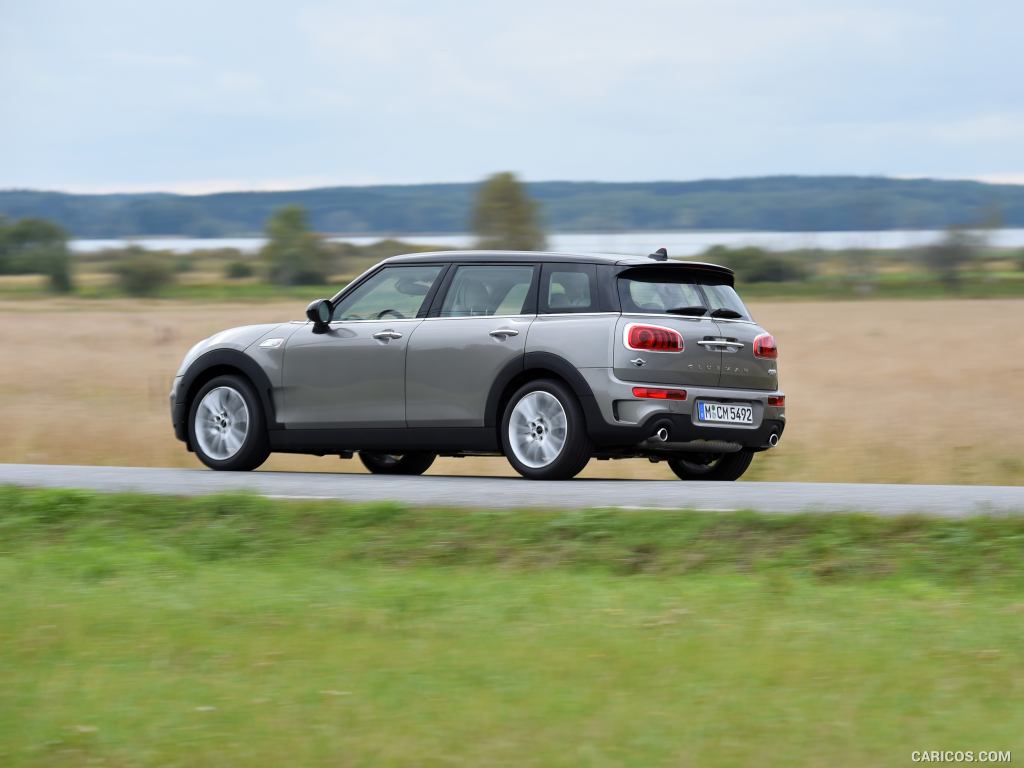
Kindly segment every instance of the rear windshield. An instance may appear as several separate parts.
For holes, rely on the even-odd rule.
[[[692,274],[673,275],[664,271],[631,271],[618,278],[618,290],[623,313],[676,314],[684,316],[715,316],[720,318],[750,320],[750,314],[732,286],[721,284],[714,284],[696,280]]]

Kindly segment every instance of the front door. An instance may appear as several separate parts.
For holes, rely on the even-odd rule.
[[[527,333],[534,318],[535,266],[528,264],[486,264],[456,266],[437,316],[425,319],[414,331],[408,348],[406,376],[407,419],[409,427],[478,427],[484,425],[486,401],[492,385],[503,368],[524,357]]]
[[[407,347],[412,334],[423,321],[420,315],[431,287],[443,269],[442,265],[388,266],[373,275],[340,300],[334,309],[329,330],[316,334],[311,323],[290,336],[284,352],[282,406],[278,417],[288,428],[405,427],[405,383]]]

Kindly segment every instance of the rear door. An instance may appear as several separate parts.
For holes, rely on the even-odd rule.
[[[777,353],[773,339],[760,326],[753,322],[746,308],[732,287],[723,285],[702,285],[701,289],[705,296],[712,315],[716,315],[716,323],[719,327],[718,346],[722,353],[720,387],[733,389],[778,390]]]
[[[722,370],[723,347],[709,342],[720,338],[722,334],[720,327],[709,315],[705,297],[690,275],[675,267],[645,267],[627,270],[618,276],[617,285],[622,311],[613,342],[613,363],[615,375],[622,380],[683,386],[718,386]],[[658,351],[645,341],[649,337],[660,338],[662,330],[682,336],[683,350],[673,349],[671,344],[662,346],[669,351]],[[668,310],[679,312],[687,309],[692,315],[674,314]]]
[[[409,427],[479,427],[485,424],[486,401],[492,385],[503,368],[524,357],[527,333],[536,316],[537,265],[528,263],[505,264],[464,264],[453,267],[441,289],[440,304],[414,331],[409,342],[406,366],[406,414]]]

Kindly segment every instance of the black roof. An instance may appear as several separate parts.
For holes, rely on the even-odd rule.
[[[563,263],[569,262],[614,265],[629,267],[645,266],[678,268],[683,267],[720,273],[724,275],[733,276],[733,271],[726,267],[709,263],[673,260],[659,261],[648,257],[611,254],[586,254],[528,251],[502,251],[464,250],[462,251],[441,251],[399,255],[387,259],[385,263],[408,263],[450,261],[456,261],[469,263],[508,262],[521,261],[535,263],[540,262]]]

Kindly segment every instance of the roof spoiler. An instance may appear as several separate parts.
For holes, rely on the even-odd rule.
[[[673,260],[663,264],[647,264],[630,261],[620,262],[622,269],[619,275],[626,275],[632,271],[647,273],[653,270],[662,271],[666,274],[688,273],[699,280],[714,284],[735,285],[735,277],[732,269],[719,265],[701,262],[694,262]]]

